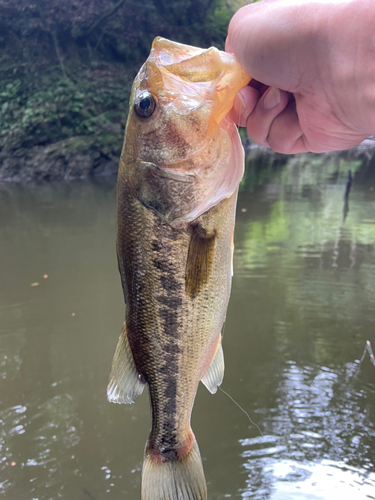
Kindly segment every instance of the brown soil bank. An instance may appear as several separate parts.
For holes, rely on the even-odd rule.
[[[117,173],[118,162],[122,140],[122,135],[114,135],[86,136],[73,137],[44,146],[35,146],[27,148],[21,148],[8,152],[0,152],[0,182],[11,181],[15,182],[62,179],[74,179],[100,175],[109,175]]]
[[[0,152],[0,182],[14,182],[82,179],[88,177],[113,175],[117,172],[123,137],[122,134],[102,134],[98,136],[81,136],[65,139],[49,145],[23,148],[8,152]],[[347,151],[332,153],[328,155],[303,155],[303,162],[309,161],[307,156],[327,156],[327,160],[333,156],[354,160],[358,160],[370,167],[375,167],[375,138],[369,138],[357,147]],[[251,145],[252,153],[250,158],[259,157],[260,167],[264,161],[280,164],[287,162],[291,157],[274,153],[270,150]],[[249,148],[249,139],[244,146]]]

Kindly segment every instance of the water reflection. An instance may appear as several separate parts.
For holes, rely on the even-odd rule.
[[[375,482],[373,445],[375,436],[375,428],[371,418],[371,405],[365,400],[375,393],[375,384],[365,387],[356,387],[358,364],[349,364],[344,371],[337,373],[325,367],[319,369],[310,367],[299,368],[295,363],[290,362],[285,370],[278,390],[277,407],[270,413],[274,416],[266,420],[266,427],[272,434],[240,441],[245,450],[241,456],[246,459],[244,466],[249,472],[247,487],[241,496],[262,500],[265,496],[275,499],[318,499],[351,498],[373,498]]]
[[[353,500],[375,498],[375,370],[368,357],[359,362],[368,338],[374,347],[373,318],[375,283],[375,175],[356,162],[323,157],[281,159],[264,156],[250,159],[239,199],[235,241],[235,272],[224,337],[226,372],[223,387],[246,409],[263,430],[264,438],[221,392],[212,397],[203,387],[199,390],[193,414],[193,426],[202,452],[210,499],[230,498],[328,500],[349,496]],[[149,426],[149,409],[146,395],[130,407],[111,405],[104,398],[108,373],[123,317],[123,302],[115,255],[115,181],[108,179],[102,183],[84,182],[30,187],[8,186],[0,190],[0,496],[10,500],[64,498],[100,499],[139,498],[142,456]],[[343,197],[349,167],[353,174],[349,213],[343,221]]]
[[[319,463],[297,462],[291,460],[275,459],[272,461],[268,460],[267,463],[258,465],[267,477],[266,486],[261,485],[253,495],[253,486],[242,494],[242,498],[269,498],[273,500],[322,500],[342,498],[352,498],[358,500],[374,499],[375,474],[353,467],[349,467],[343,462],[336,462],[328,460],[323,460]],[[255,464],[251,464],[252,469]]]

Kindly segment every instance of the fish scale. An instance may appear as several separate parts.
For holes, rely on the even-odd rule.
[[[199,380],[214,394],[222,381],[224,370],[221,334],[230,295],[233,247],[233,235],[238,185],[243,173],[243,151],[236,128],[224,111],[232,106],[223,97],[225,92],[232,103],[236,93],[249,79],[232,56],[213,49],[198,49],[156,38],[149,58],[137,76],[132,89],[131,102],[118,174],[117,199],[117,254],[126,307],[125,321],[113,360],[108,389],[108,400],[119,403],[133,403],[147,384],[151,408],[151,428],[146,447],[142,475],[142,500],[205,500],[207,495],[200,453],[190,426],[190,419]],[[182,81],[181,95],[176,97],[179,73]]]
[[[157,444],[166,440],[162,430],[165,421],[174,420],[176,429],[184,435],[188,432],[187,424],[198,383],[203,374],[207,343],[211,344],[216,341],[223,322],[229,296],[222,294],[229,285],[222,280],[223,273],[230,281],[230,250],[229,243],[234,221],[235,195],[233,199],[222,201],[223,204],[232,205],[232,213],[226,225],[222,227],[210,280],[196,301],[185,294],[185,270],[180,263],[186,261],[190,242],[185,231],[177,231],[146,209],[134,198],[122,199],[119,203],[119,233],[125,236],[119,243],[119,252],[124,263],[126,281],[124,285],[127,302],[127,324],[129,341],[138,373],[142,374],[149,384],[153,419],[150,441]],[[201,217],[202,226],[206,223],[209,229],[215,226],[215,218],[221,218],[221,207],[215,207]],[[132,221],[122,228],[122,211],[133,212]],[[138,227],[143,227],[142,240],[135,247],[133,241],[140,237]],[[143,266],[149,271],[141,278],[136,270]],[[217,310],[206,305],[215,302]],[[177,385],[177,374],[179,378],[179,390],[173,388]],[[195,371],[191,365],[191,360],[195,361]],[[171,409],[171,399],[177,400]],[[216,295],[222,299],[218,303]],[[179,413],[175,408],[178,402]],[[173,443],[166,443],[170,448]]]

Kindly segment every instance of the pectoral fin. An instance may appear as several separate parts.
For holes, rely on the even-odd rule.
[[[190,297],[195,298],[199,292],[207,283],[211,272],[215,247],[216,231],[209,234],[200,225],[193,225],[191,228],[192,233],[187,257],[185,278],[186,290]]]
[[[136,369],[132,353],[130,348],[126,331],[126,326],[124,322],[118,343],[115,352],[112,364],[109,381],[107,389],[107,398],[109,402],[130,404],[135,402],[136,398],[142,393],[145,384],[139,379],[139,375]]]
[[[212,394],[216,394],[218,386],[220,386],[223,380],[224,374],[224,359],[222,345],[220,339],[216,352],[209,368],[204,376],[201,380],[202,382]]]

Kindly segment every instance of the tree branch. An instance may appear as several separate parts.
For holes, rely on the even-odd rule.
[[[75,37],[73,32],[72,34],[73,38],[79,39],[77,38],[79,38],[83,39],[88,37],[94,30],[99,24],[106,20],[116,12],[121,6],[124,2],[126,0],[119,0],[113,7],[105,11],[101,14],[99,18],[92,22],[90,26],[82,33],[82,31],[80,30],[76,31],[76,35]]]

